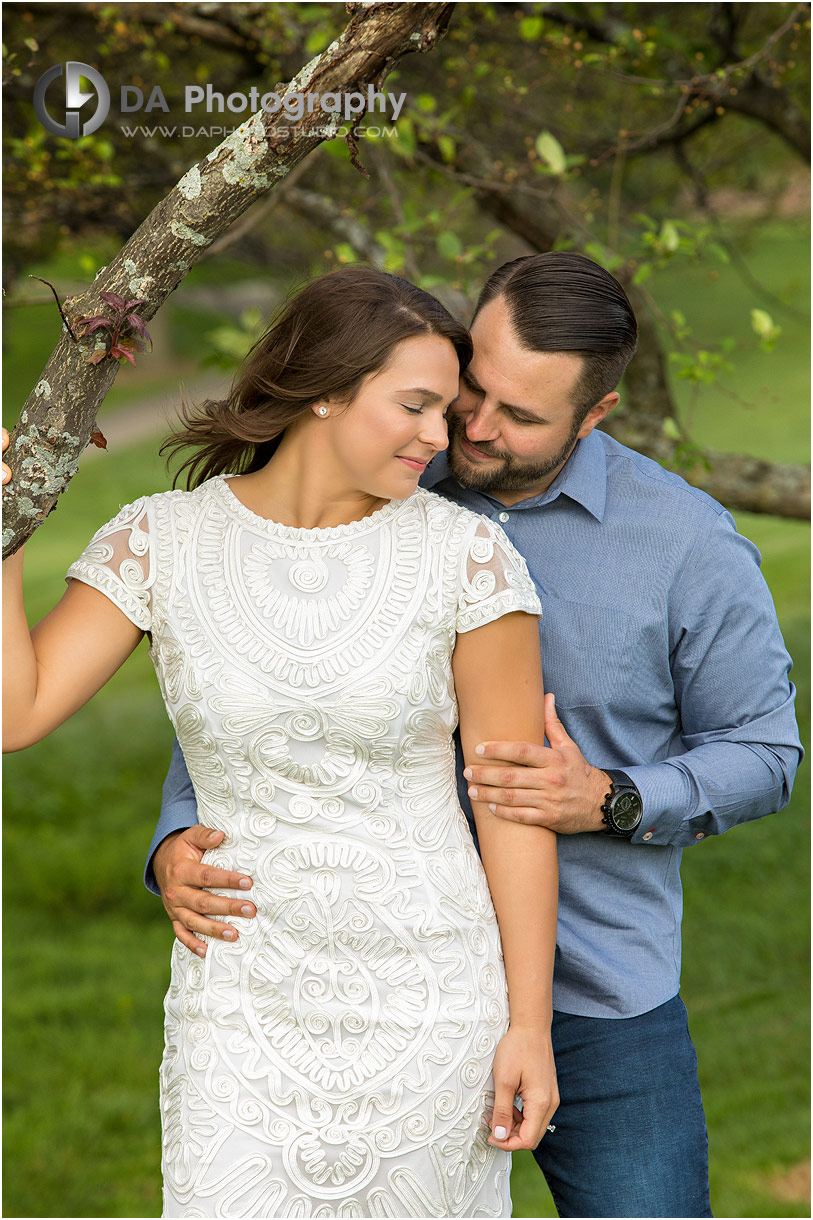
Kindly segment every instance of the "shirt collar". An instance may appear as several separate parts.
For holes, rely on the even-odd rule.
[[[560,495],[565,495],[581,505],[601,523],[605,512],[607,475],[605,448],[600,435],[593,431],[585,438],[578,441],[573,452],[551,486],[541,495],[517,502],[511,506],[511,511],[536,507],[553,502]],[[421,481],[423,487],[431,489],[450,477],[445,452],[436,457]],[[485,498],[497,505],[500,501],[486,494]]]

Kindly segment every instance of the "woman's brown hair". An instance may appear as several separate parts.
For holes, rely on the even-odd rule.
[[[168,437],[160,449],[172,456],[191,447],[193,451],[179,467],[173,486],[186,469],[189,490],[218,473],[249,473],[266,465],[285,429],[324,397],[347,403],[355,396],[364,378],[383,369],[397,343],[422,333],[447,338],[455,350],[462,372],[472,357],[470,334],[434,297],[396,275],[354,265],[317,278],[286,303],[263,336],[252,347],[233,382],[228,399],[181,407],[183,426]]]

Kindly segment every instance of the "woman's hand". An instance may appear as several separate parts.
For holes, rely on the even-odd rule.
[[[494,1064],[495,1105],[490,1125],[492,1133],[488,1143],[505,1151],[536,1148],[559,1104],[559,1097],[549,1028],[542,1025],[512,1025],[496,1048]],[[523,1108],[521,1112],[513,1105],[516,1094],[520,1096]],[[505,1130],[505,1138],[496,1138],[499,1130]]]
[[[10,468],[4,463],[2,463],[2,484],[4,485],[10,481],[12,476]],[[2,427],[2,452],[5,452],[9,443],[9,435],[6,429]]]

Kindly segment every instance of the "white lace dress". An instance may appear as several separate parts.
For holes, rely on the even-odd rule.
[[[510,1156],[487,1144],[494,1050],[507,1025],[507,1001],[498,930],[486,880],[456,795],[453,732],[458,718],[450,663],[456,636],[514,610],[541,613],[525,563],[494,524],[422,489],[358,522],[313,531],[287,527],[260,518],[241,504],[222,477],[191,492],[164,492],[128,505],[97,534],[67,575],[100,589],[151,638],[151,658],[194,785],[201,822],[226,832],[224,847],[207,855],[212,863],[253,875],[257,919],[241,922],[237,944],[213,940],[203,961],[176,943],[166,1004],[166,1048],[161,1071],[165,1215],[195,1217],[386,1217],[509,1216]]]

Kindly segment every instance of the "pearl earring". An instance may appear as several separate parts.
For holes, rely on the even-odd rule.
[[[321,405],[317,408],[317,412],[320,417],[326,417],[328,414],[328,409],[325,405]]]

